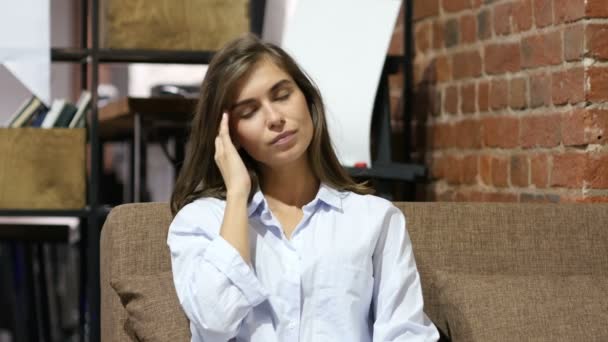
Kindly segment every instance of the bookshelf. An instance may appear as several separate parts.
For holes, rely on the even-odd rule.
[[[86,307],[80,314],[80,340],[94,342],[100,340],[99,242],[101,227],[111,208],[99,202],[99,195],[102,165],[102,139],[116,139],[128,135],[129,130],[136,131],[133,118],[137,118],[129,108],[133,104],[146,106],[145,101],[125,100],[126,110],[122,107],[104,109],[100,114],[97,91],[91,91],[92,95],[87,131],[90,154],[90,171],[87,181],[86,205],[83,209],[69,210],[6,209],[0,209],[0,217],[32,216],[37,217],[75,217],[80,219],[82,232],[80,239],[83,283],[81,289],[86,298],[84,306],[81,299],[81,308]],[[142,63],[185,64],[207,64],[213,56],[214,51],[178,51],[108,49],[100,48],[99,40],[100,36],[100,0],[75,0],[80,2],[80,38],[79,47],[75,48],[51,47],[51,62],[65,62],[80,64],[80,88],[96,90],[99,83],[99,65],[103,63]],[[26,225],[4,224],[5,231],[28,240],[32,238],[37,241],[55,240],[67,236],[66,227],[58,227],[51,235],[35,234],[36,230]],[[252,32],[261,34],[265,4],[265,0],[250,0],[250,28]],[[27,238],[15,230],[20,227],[28,234]],[[100,121],[105,117],[104,130],[101,130]],[[119,129],[126,121],[128,127]]]

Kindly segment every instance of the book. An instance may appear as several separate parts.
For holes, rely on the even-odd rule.
[[[69,102],[65,102],[64,106],[62,107],[61,111],[56,120],[53,124],[53,127],[62,128],[67,128],[72,119],[77,111],[77,107]]]
[[[76,104],[77,111],[70,122],[68,126],[70,128],[80,128],[85,126],[86,113],[90,107],[92,96],[89,91],[84,90],[81,94]]]
[[[4,126],[7,127],[11,127],[12,124],[20,114],[24,111],[26,107],[30,104],[34,97],[30,97],[23,101],[21,105],[19,107],[9,118],[5,123]]]
[[[40,127],[46,116],[49,110],[46,106],[42,107],[39,107],[36,111],[31,117],[28,121],[28,126],[36,127]]]
[[[31,124],[33,118],[36,114],[48,109],[41,100],[34,96],[33,95],[30,102],[19,115],[18,114],[10,125],[10,127],[23,127],[27,126]]]
[[[50,109],[47,114],[40,126],[42,128],[52,128],[57,120],[63,109],[66,103],[66,99],[55,99],[52,103]]]

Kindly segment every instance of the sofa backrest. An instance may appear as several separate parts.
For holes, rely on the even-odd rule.
[[[607,275],[608,271],[608,204],[508,204],[486,203],[395,203],[404,212],[422,282],[425,301],[425,310],[433,321],[441,322],[441,314],[436,298],[436,289],[433,275],[436,270],[475,274],[506,274],[521,275],[544,274],[561,274],[565,275],[584,274]],[[110,286],[110,280],[126,275],[149,275],[170,270],[170,256],[166,241],[167,231],[172,218],[168,205],[164,203],[143,203],[118,206],[112,210],[105,223],[101,235],[101,313],[102,341],[130,341],[124,326],[127,316],[118,297]]]
[[[435,272],[439,270],[454,273],[485,275],[499,274],[506,275],[608,275],[608,204],[528,204],[494,203],[436,203],[395,203],[406,215],[406,224],[411,238],[417,265],[421,276],[426,312],[442,331],[446,331],[438,302]]]
[[[101,231],[100,246],[101,329],[101,341],[132,341],[125,328],[127,314],[121,303],[119,298],[110,285],[110,281],[126,275],[150,275],[165,271],[171,270],[170,255],[166,242],[168,229],[172,219],[171,213],[167,203],[139,203],[118,206],[112,209]]]

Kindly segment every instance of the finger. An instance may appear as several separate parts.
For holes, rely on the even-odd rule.
[[[228,125],[228,117],[227,113],[223,112],[222,117],[220,124],[220,134],[223,135],[227,135],[229,134]]]
[[[223,154],[223,144],[220,138],[216,136],[215,141],[215,157],[217,158]]]

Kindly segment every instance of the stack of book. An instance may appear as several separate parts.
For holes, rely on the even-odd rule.
[[[58,99],[54,100],[49,108],[37,97],[33,96],[23,103],[4,125],[7,127],[15,128],[22,127],[59,128],[78,128],[85,127],[86,116],[85,113],[89,108],[91,100],[91,93],[87,91],[83,91],[76,104],[69,103],[64,99]]]

